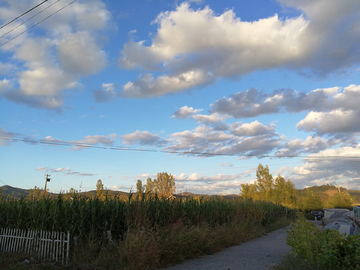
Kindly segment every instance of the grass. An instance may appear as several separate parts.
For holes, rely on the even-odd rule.
[[[24,260],[29,258],[20,254],[9,255],[0,253],[1,262],[5,264],[0,269],[154,269],[172,265],[207,254],[212,254],[223,249],[262,235],[267,232],[288,225],[293,216],[293,211],[285,212],[283,206],[265,202],[257,202],[250,200],[199,199],[167,201],[155,196],[136,199],[120,200],[116,198],[95,198],[75,197],[72,201],[60,197],[55,199],[45,198],[38,200],[30,200],[23,198],[19,200],[3,200],[0,204],[0,215],[5,218],[0,219],[0,226],[7,227],[71,231],[72,236],[77,236],[77,244],[72,246],[70,263],[65,266],[61,266],[49,263],[32,261],[23,265]],[[112,240],[108,239],[106,233],[110,229],[112,236]]]
[[[273,268],[277,270],[321,270],[321,269],[308,263],[302,258],[293,254],[289,253],[291,254],[286,255],[281,263]]]

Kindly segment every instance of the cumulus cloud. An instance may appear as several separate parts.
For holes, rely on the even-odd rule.
[[[224,97],[214,102],[211,106],[213,112],[221,113],[229,115],[235,118],[247,118],[276,113],[283,112],[297,113],[303,111],[325,111],[339,109],[346,109],[359,110],[355,100],[360,99],[360,85],[350,85],[342,89],[339,87],[316,89],[308,93],[304,92],[299,92],[292,89],[284,89],[273,91],[272,93],[268,94],[261,92],[254,88],[252,88],[244,92],[239,92],[233,95],[228,98]]]
[[[199,69],[194,69],[178,74],[168,75],[164,75],[154,78],[152,74],[147,73],[140,76],[133,82],[128,82],[123,88],[122,94],[126,97],[141,98],[145,98],[155,96],[161,96],[165,95],[169,93],[176,93],[199,85],[204,86],[213,82],[214,78],[212,74]]]
[[[178,193],[185,191],[185,190],[193,193],[202,194],[239,194],[239,188],[242,183],[244,183],[244,178],[248,177],[253,170],[252,169],[240,173],[234,174],[224,174],[206,175],[202,175],[196,172],[188,174],[182,173],[178,175],[175,174],[174,176]]]
[[[1,48],[11,56],[9,63],[0,65],[1,73],[8,76],[14,83],[11,88],[3,92],[5,97],[13,102],[26,105],[30,107],[42,109],[61,109],[63,105],[63,91],[73,89],[80,86],[79,81],[81,77],[100,72],[106,65],[106,55],[98,43],[99,31],[105,30],[111,15],[106,9],[105,4],[98,0],[84,2],[78,1],[72,4],[70,8],[66,8],[37,27],[41,29],[41,32],[45,32],[46,37],[41,37],[34,33],[30,36],[26,33]],[[20,4],[9,0],[0,9],[0,17],[6,21],[10,20],[23,12],[24,8],[28,7],[29,9],[37,4],[35,0],[27,1],[22,0]],[[24,31],[30,27],[29,22],[25,22],[20,28],[5,36],[10,39],[20,31]],[[42,16],[47,16],[60,8],[58,3],[43,12]],[[9,26],[0,30],[0,34],[4,34],[14,26]],[[16,69],[17,73],[12,72]]]
[[[360,189],[360,171],[358,164],[360,157],[360,143],[353,147],[342,147],[335,149],[328,149],[311,155],[306,159],[304,164],[298,166],[293,169],[291,179],[296,183],[298,187],[308,186],[316,184],[319,185],[327,183],[336,184],[343,183],[345,186],[347,182],[353,188]]]
[[[236,118],[248,118],[277,113],[296,113],[304,111],[308,112],[307,116],[295,126],[299,129],[309,132],[313,131],[320,135],[325,134],[359,132],[360,122],[360,108],[357,103],[360,98],[360,86],[353,84],[343,88],[339,87],[316,89],[307,93],[289,89],[276,90],[269,94],[264,93],[252,88],[244,92],[239,92],[229,97],[224,97],[211,104],[212,109],[211,114],[222,114]]]
[[[303,153],[316,153],[327,149],[340,143],[341,142],[340,140],[332,139],[324,139],[318,136],[309,136],[304,140],[300,139],[296,139],[289,142],[285,144],[283,149],[280,150],[276,153],[278,157],[285,156],[296,156]]]
[[[201,109],[194,109],[193,107],[183,106],[178,110],[173,113],[172,118],[176,118],[185,119],[203,110]]]
[[[91,136],[85,136],[83,140],[75,141],[69,141],[68,143],[75,145],[72,149],[73,150],[79,150],[88,147],[92,145],[96,145],[101,144],[109,147],[113,145],[114,141],[112,138],[109,138],[103,135],[95,135]],[[113,134],[111,134],[111,137],[113,137]]]
[[[238,136],[253,136],[265,134],[270,134],[275,132],[276,126],[275,124],[271,124],[270,126],[267,126],[261,123],[256,120],[256,121],[249,123],[235,123],[231,125],[232,131],[232,133]]]
[[[228,10],[218,15],[209,7],[193,10],[188,3],[183,3],[174,10],[160,13],[153,23],[158,25],[158,29],[149,47],[145,41],[136,42],[132,40],[125,44],[118,61],[121,67],[129,69],[140,67],[150,72],[159,71],[165,73],[156,78],[150,73],[145,73],[133,82],[128,82],[123,89],[124,96],[142,98],[176,92],[209,84],[222,77],[227,78],[239,77],[254,71],[282,67],[286,67],[298,70],[309,75],[324,76],[338,70],[349,68],[360,60],[358,26],[360,10],[360,5],[354,1],[348,1],[344,4],[335,0],[331,0],[331,6],[327,1],[321,0],[300,2],[283,0],[282,4],[300,11],[302,15],[295,17],[280,18],[276,15],[251,22],[242,21],[236,15],[234,10]]]
[[[170,151],[184,151],[184,154],[204,156],[223,155],[265,155],[276,149],[281,147],[283,139],[275,131],[275,126],[268,127],[258,122],[247,124],[230,125],[230,127],[226,130],[218,130],[209,126],[201,125],[196,128],[192,131],[177,132],[170,135],[170,145],[164,149]],[[240,136],[234,133],[239,132]],[[241,128],[237,130],[237,132],[235,128]]]
[[[128,134],[121,136],[122,139],[125,144],[132,145],[136,144],[143,145],[163,146],[168,143],[167,142],[167,141],[158,136],[151,133],[147,131],[135,131],[134,133]]]
[[[94,39],[89,32],[80,31],[74,34],[70,34],[67,38],[61,41],[57,47],[58,53],[57,52],[58,58],[62,67],[65,72],[74,73],[81,75],[89,75],[101,71],[105,67],[106,63],[106,57],[105,52],[100,49],[96,44]]]
[[[308,113],[306,117],[295,126],[300,130],[309,131],[307,132],[313,131],[320,135],[327,133],[350,132],[360,132],[360,110],[355,112],[350,110],[342,111],[344,110],[337,110],[329,112],[312,112]]]
[[[208,115],[204,115],[198,114],[193,116],[193,119],[198,122],[205,124],[210,124],[219,123],[224,120],[226,119],[226,117],[222,115],[214,113],[215,114]]]
[[[3,91],[4,92],[8,90],[11,89],[12,85],[12,82],[6,79],[2,79],[4,80],[0,80],[0,95]]]
[[[115,84],[111,83],[106,83],[108,84],[103,83],[101,89],[98,89],[94,91],[93,96],[96,102],[106,102],[114,100],[118,95],[115,91],[116,87]]]

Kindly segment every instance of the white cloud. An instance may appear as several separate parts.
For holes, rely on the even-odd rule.
[[[0,69],[5,69],[14,81],[14,86],[5,92],[5,97],[13,102],[41,109],[60,109],[63,105],[63,91],[75,88],[80,85],[79,81],[82,76],[90,75],[100,71],[106,66],[106,55],[98,44],[98,32],[105,29],[111,15],[106,9],[105,4],[97,0],[84,2],[78,1],[49,19],[37,26],[41,32],[45,32],[44,37],[38,36],[37,32],[32,32],[31,37],[26,33],[2,48],[12,57],[6,67],[2,62]],[[11,13],[15,17],[23,12],[26,5],[30,8],[38,4],[35,0],[15,2],[9,0],[0,10],[1,18],[8,19]],[[59,3],[46,10],[41,16],[47,16],[59,9]],[[29,29],[29,21],[19,29],[8,35],[9,39],[20,31]],[[10,30],[6,27],[0,34]],[[17,73],[11,73],[16,69]]]
[[[283,5],[292,7],[301,11],[302,15],[295,17],[279,18],[276,14],[271,17],[249,22],[242,21],[235,14],[234,10],[228,10],[218,15],[208,7],[195,10],[190,8],[189,3],[183,3],[174,10],[160,13],[153,23],[158,25],[158,29],[149,47],[145,41],[136,42],[132,40],[125,44],[118,62],[122,67],[130,69],[141,67],[149,71],[159,71],[166,74],[155,78],[149,73],[141,75],[134,83],[130,82],[124,86],[124,95],[131,97],[146,97],[176,92],[199,86],[203,86],[223,77],[228,78],[239,77],[254,71],[279,67],[286,67],[299,70],[304,74],[319,76],[325,76],[335,71],[349,68],[360,61],[360,48],[354,44],[359,44],[359,23],[360,5],[355,1],[347,1],[343,3],[336,0],[326,1],[322,0],[310,1],[293,1],[282,0]],[[190,76],[195,70],[197,74],[212,74],[206,80],[203,76]],[[172,87],[168,86],[164,81],[172,81]],[[186,77],[186,80],[177,80],[181,77]]]
[[[308,136],[304,141],[301,139],[296,139],[289,142],[285,144],[283,149],[279,150],[276,154],[278,155],[276,156],[296,156],[302,153],[316,153],[327,149],[340,143],[341,142],[340,140],[328,139],[324,139],[320,137],[316,136]]]
[[[90,36],[90,33],[86,32],[77,32],[77,33],[69,35],[66,39],[62,40],[57,47],[58,51],[58,56],[61,66],[65,72],[73,73],[81,75],[88,75],[96,73],[100,71],[105,67],[106,63],[106,57],[105,52],[99,49],[95,42],[94,38]]]
[[[238,126],[233,124],[232,127],[234,127],[233,131],[232,131],[234,135],[241,136],[254,136],[266,134],[274,133],[276,128],[276,124],[272,124],[269,126],[267,126],[261,123],[256,120],[250,123],[242,123]]]
[[[215,114],[207,115],[200,115],[202,114],[193,115],[193,119],[198,122],[205,124],[211,124],[220,122],[226,119],[227,117],[219,115],[221,114],[214,113]]]
[[[167,141],[158,136],[151,133],[147,131],[135,131],[134,133],[123,135],[120,137],[122,138],[124,143],[130,145],[136,144],[145,145],[164,146],[167,142]]]
[[[174,93],[182,91],[185,89],[191,88],[196,86],[209,84],[213,82],[214,78],[212,74],[204,71],[200,69],[193,69],[186,72],[178,74],[170,75],[163,75],[158,77],[154,79],[152,75],[148,73],[143,75],[139,77],[133,82],[128,82],[123,88],[122,94],[126,97],[141,98],[156,96],[161,96],[165,95],[169,93]]]
[[[95,90],[93,94],[93,98],[94,97],[96,102],[106,102],[114,100],[118,95],[115,91],[116,87],[115,84],[111,83],[106,83],[108,84],[103,83],[101,89]]]
[[[349,110],[344,111],[342,110],[336,110],[329,112],[309,112],[305,118],[299,122],[296,126],[299,130],[304,130],[309,132],[313,131],[321,135],[327,133],[350,132],[360,132],[360,110],[356,112]]]
[[[185,119],[192,115],[197,113],[203,110],[201,109],[194,109],[193,107],[183,106],[178,110],[173,113],[172,118],[176,118]]]
[[[267,127],[258,122],[259,123],[254,122],[249,125],[245,125],[241,131],[243,136],[236,136],[233,131],[239,125],[232,125],[229,129],[221,130],[217,130],[216,127],[212,127],[201,125],[196,128],[192,131],[177,132],[170,135],[171,139],[171,144],[164,150],[171,151],[184,151],[184,154],[190,154],[204,156],[220,155],[224,154],[233,155],[263,155],[268,154],[275,149],[282,147],[282,140],[276,132],[275,134],[275,126]]]
[[[12,82],[8,80],[6,78],[2,80],[0,80],[0,95],[3,91],[4,92],[8,90],[11,89],[12,85]]]
[[[306,57],[310,54],[302,44],[301,39],[308,23],[303,17],[281,21],[276,14],[272,17],[252,22],[244,22],[237,18],[233,10],[229,10],[218,16],[208,7],[197,10],[192,10],[187,3],[183,3],[174,11],[161,13],[154,22],[159,25],[157,33],[149,47],[145,46],[143,42],[137,42],[131,41],[124,46],[118,63],[124,68],[133,68],[140,66],[148,70],[161,70],[160,63],[166,70],[170,71],[170,75],[162,75],[155,79],[149,74],[140,76],[134,84],[129,82],[124,88],[124,94],[133,97],[143,97],[166,94],[208,84],[220,77],[231,77],[243,75],[258,69],[264,69],[281,66]],[[166,79],[172,81],[172,87],[166,88],[164,83],[159,83]],[[139,82],[145,80],[156,87],[149,87]]]
[[[315,184],[319,185],[327,183],[337,184],[349,182],[353,188],[360,189],[360,183],[358,180],[360,177],[360,169],[358,165],[358,162],[360,158],[360,144],[358,144],[353,147],[342,147],[335,149],[328,149],[311,155],[306,159],[304,164],[296,167],[293,169],[291,179],[294,181],[298,188],[302,188],[306,185],[311,186]]]

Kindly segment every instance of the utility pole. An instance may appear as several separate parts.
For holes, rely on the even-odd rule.
[[[46,174],[46,178],[45,185],[44,195],[46,196],[47,188],[47,182],[50,182],[50,178],[51,180],[50,176],[52,175]]]

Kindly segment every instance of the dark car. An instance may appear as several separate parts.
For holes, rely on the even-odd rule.
[[[321,219],[323,215],[322,211],[311,211],[311,214],[314,219],[315,220],[319,220]]]

